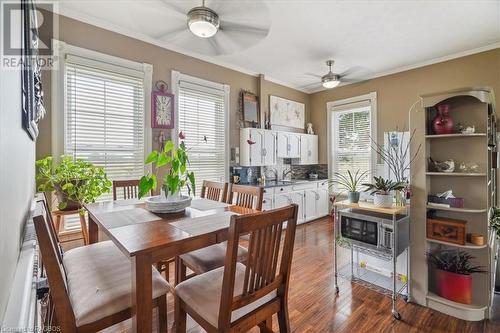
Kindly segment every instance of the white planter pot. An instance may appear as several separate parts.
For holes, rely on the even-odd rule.
[[[374,206],[382,208],[388,208],[392,207],[393,203],[393,195],[391,194],[375,194],[374,197]]]

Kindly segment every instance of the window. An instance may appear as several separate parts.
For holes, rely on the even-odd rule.
[[[345,174],[349,170],[352,172],[359,170],[367,173],[366,181],[370,180],[374,173],[376,164],[375,155],[371,148],[371,138],[376,138],[376,94],[370,94],[350,99],[328,103],[327,105],[329,116],[329,158],[330,174],[337,172]]]
[[[149,149],[150,134],[148,121],[149,99],[151,80],[151,66],[137,63],[64,44],[64,52],[60,66],[60,79],[56,84],[58,94],[65,93],[55,101],[60,104],[55,106],[53,110],[62,109],[62,114],[53,114],[57,119],[52,129],[63,129],[58,138],[63,144],[53,147],[53,155],[58,156],[62,154],[85,160],[104,169],[110,180],[127,179],[138,179],[145,173],[144,158]],[[78,218],[66,220],[65,230],[79,229]],[[99,200],[112,200],[112,192],[102,196]]]
[[[200,195],[203,180],[227,181],[228,163],[228,123],[227,114],[229,91],[229,86],[198,79],[173,71],[172,79],[177,98],[176,127],[174,137],[178,138],[177,134],[181,131],[185,134],[185,143],[189,151],[189,169],[195,173],[196,183],[196,195]]]

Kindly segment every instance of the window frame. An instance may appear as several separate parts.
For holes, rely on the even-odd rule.
[[[327,120],[327,148],[328,170],[329,179],[333,176],[334,171],[334,160],[336,157],[333,150],[335,147],[332,146],[333,142],[332,141],[336,134],[335,117],[335,112],[343,112],[349,109],[350,106],[353,109],[357,108],[356,104],[367,103],[370,108],[370,114],[371,136],[378,142],[377,129],[377,92],[369,92],[371,93],[335,101],[326,102]],[[377,153],[371,149],[371,165],[372,175],[377,175]]]
[[[144,129],[143,133],[144,151],[144,158],[152,151],[151,108],[152,77],[153,67],[151,64],[137,62],[87,49],[71,45],[61,41],[53,39],[52,43],[55,53],[57,62],[51,77],[51,108],[52,112],[51,127],[51,153],[55,161],[59,161],[59,157],[66,151],[66,117],[67,113],[66,66],[66,61],[67,57],[77,57],[83,62],[104,70],[126,75],[134,76],[143,79],[144,95]],[[151,171],[151,165],[144,165],[144,174]]]
[[[229,120],[230,114],[229,110],[230,94],[230,86],[227,84],[219,83],[203,79],[185,74],[178,71],[172,70],[171,75],[171,85],[175,100],[174,123],[174,127],[171,131],[171,138],[177,148],[179,144],[179,139],[178,135],[179,131],[179,97],[180,81],[183,81],[190,85],[198,86],[196,88],[209,93],[220,93],[224,99],[224,130],[225,135],[224,139],[225,143],[224,152],[225,159],[224,164],[224,182],[228,182],[229,176],[230,150],[230,135]]]

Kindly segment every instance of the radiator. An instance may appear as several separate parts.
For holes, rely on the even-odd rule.
[[[39,265],[38,250],[35,231],[32,219],[30,218],[26,224],[24,237],[13,282],[2,325],[2,329],[9,332],[36,332],[39,326],[39,323],[36,294],[36,282],[39,275]],[[40,212],[39,207],[35,207],[35,211]]]

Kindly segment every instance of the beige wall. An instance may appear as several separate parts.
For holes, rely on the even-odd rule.
[[[267,81],[261,79],[257,76],[252,76],[175,52],[119,34],[62,16],[59,16],[59,39],[69,44],[135,61],[148,63],[153,65],[153,83],[161,79],[170,84],[171,71],[176,70],[182,73],[213,81],[230,85],[230,147],[239,146],[239,92],[243,89],[257,94],[261,93],[267,106],[270,94],[276,95],[298,101],[306,104],[306,114],[309,109],[309,95],[305,93]],[[50,73],[44,73],[44,80],[45,102],[48,112],[40,127],[41,136],[37,144],[37,159],[51,154],[51,119],[50,96]],[[153,148],[157,148],[156,140],[160,131],[154,130],[153,135]]]
[[[373,91],[377,92],[377,120],[379,141],[385,131],[394,130],[398,128],[408,128],[408,110],[421,94],[443,91],[458,88],[472,86],[489,86],[493,88],[496,94],[497,105],[500,105],[500,48],[490,51],[435,64],[366,81],[361,83],[344,86],[331,90],[319,92],[310,96],[309,120],[313,123],[316,133],[320,136],[319,143],[319,149],[320,163],[327,163],[327,120],[326,103],[332,101],[365,94]]]

